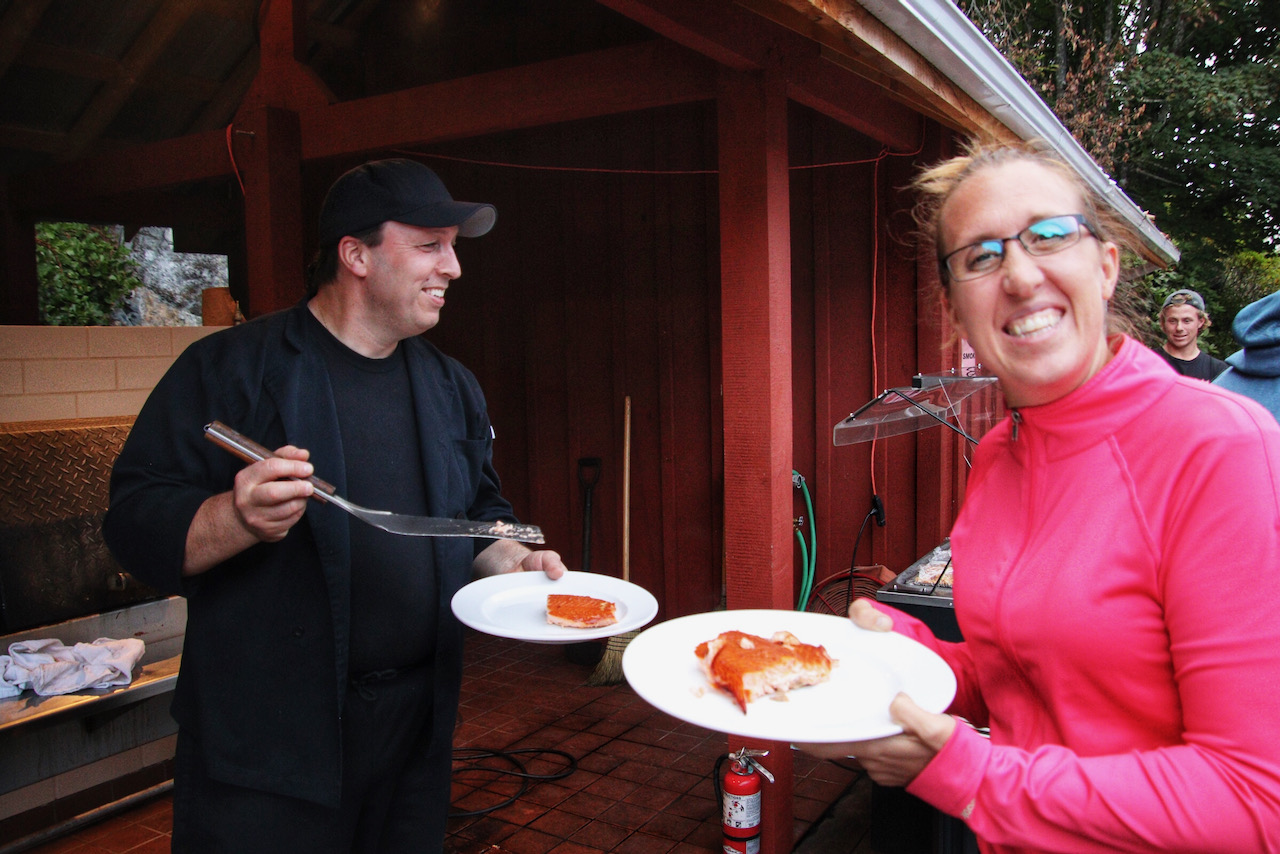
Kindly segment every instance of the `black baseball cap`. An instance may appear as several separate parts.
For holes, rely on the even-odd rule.
[[[319,221],[319,242],[323,246],[335,243],[344,236],[362,233],[389,221],[430,228],[458,227],[460,237],[477,237],[489,232],[496,220],[496,209],[488,204],[455,201],[434,171],[425,165],[409,159],[396,158],[368,162],[345,173],[330,188],[322,204]]]

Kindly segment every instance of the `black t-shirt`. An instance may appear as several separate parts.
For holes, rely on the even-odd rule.
[[[1185,360],[1174,357],[1162,348],[1157,350],[1174,369],[1181,375],[1211,382],[1228,367],[1226,362],[1216,358],[1201,350],[1193,360]]]
[[[413,515],[428,515],[417,424],[403,347],[384,359],[369,359],[346,347],[308,313],[318,331],[336,402],[346,468],[347,498],[361,506]],[[393,535],[351,517],[351,627],[349,672],[354,675],[392,668],[414,666],[429,660],[435,648],[438,596],[431,538]]]

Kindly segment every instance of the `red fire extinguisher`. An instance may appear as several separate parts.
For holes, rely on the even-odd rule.
[[[723,845],[723,854],[758,854],[760,849],[762,777],[770,782],[774,781],[773,775],[754,758],[768,755],[768,750],[752,750],[745,747],[719,759],[715,772],[717,788],[721,790]],[[725,760],[729,761],[729,768],[721,775],[720,768]]]

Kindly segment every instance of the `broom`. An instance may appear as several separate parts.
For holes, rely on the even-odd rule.
[[[627,645],[638,633],[637,629],[609,638],[601,659],[596,668],[588,679],[587,684],[593,686],[615,685],[623,681],[622,658]],[[631,421],[631,398],[626,396],[624,408],[624,446],[622,504],[623,509],[622,532],[622,579],[629,582],[630,482]]]

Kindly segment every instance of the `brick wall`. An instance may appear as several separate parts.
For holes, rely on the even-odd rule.
[[[68,327],[0,326],[0,423],[137,414],[154,385],[185,346],[221,327]]]

